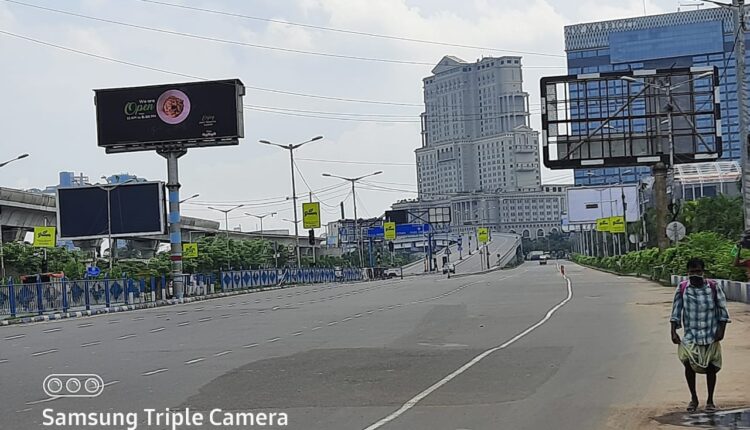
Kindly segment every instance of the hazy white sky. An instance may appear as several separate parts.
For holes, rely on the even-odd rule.
[[[180,161],[183,198],[199,192],[202,197],[182,206],[184,215],[223,220],[223,215],[205,209],[206,204],[252,203],[247,208],[231,213],[230,227],[241,225],[246,230],[258,228],[256,219],[240,216],[246,211],[261,214],[275,210],[279,215],[264,222],[265,229],[292,227],[281,218],[292,218],[291,204],[283,200],[291,194],[288,152],[256,143],[260,139],[292,144],[320,134],[326,137],[297,151],[297,158],[355,161],[362,165],[299,160],[298,166],[313,191],[337,184],[336,180],[320,176],[323,171],[348,177],[384,170],[375,180],[392,191],[357,189],[359,216],[377,216],[398,199],[415,197],[415,193],[394,190],[415,190],[414,150],[420,145],[421,80],[444,55],[455,55],[471,62],[482,56],[503,55],[503,49],[561,55],[547,56],[523,54],[525,88],[531,95],[533,128],[539,129],[538,79],[544,75],[564,74],[563,26],[571,23],[643,15],[643,0],[163,0],[174,3],[276,20],[476,46],[494,47],[496,51],[435,45],[353,35],[182,9],[136,0],[20,0],[30,4],[131,24],[253,44],[344,55],[426,63],[417,65],[343,59],[268,50],[166,34],[32,8],[14,1],[0,0],[0,125],[0,162],[27,151],[31,157],[0,169],[0,186],[38,189],[58,182],[58,171],[83,172],[94,181],[101,176],[127,172],[153,180],[166,180],[166,162],[152,152],[107,155],[97,147],[92,89],[187,81],[187,79],[58,49],[14,37],[10,33],[122,61],[210,79],[240,78],[246,85],[314,95],[411,105],[345,102],[287,95],[248,89],[244,104],[285,110],[287,114],[245,109],[245,138],[239,146],[192,150]],[[339,218],[338,203],[348,195],[348,186],[322,193],[324,222]],[[676,0],[646,0],[649,14],[677,10]],[[542,177],[548,181],[566,181],[570,175],[546,171]],[[307,185],[298,175],[297,194],[307,193]],[[345,204],[348,217],[352,209],[350,196]]]

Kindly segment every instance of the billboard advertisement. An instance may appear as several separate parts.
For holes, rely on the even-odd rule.
[[[313,229],[321,227],[320,206],[320,202],[312,202],[308,203],[302,203],[303,215],[303,229]]]
[[[567,189],[568,220],[569,224],[595,224],[597,219],[615,216],[622,216],[623,212],[622,195],[624,191],[627,208],[626,217],[628,222],[634,222],[640,219],[640,210],[637,185],[613,185],[605,187],[572,187]]]
[[[164,183],[160,182],[139,182],[127,184],[63,188],[57,189],[57,224],[60,239],[75,240],[107,238],[110,233],[113,238],[122,237],[145,236],[166,234],[166,227]]]
[[[235,145],[244,134],[242,97],[246,89],[240,80],[210,81],[152,86],[95,90],[96,117],[98,146],[105,148],[107,153],[153,150],[178,145],[183,148],[209,146]]]

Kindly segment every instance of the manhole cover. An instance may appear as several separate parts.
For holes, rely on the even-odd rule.
[[[737,410],[725,411],[709,414],[708,413],[694,414],[686,417],[681,425],[717,429],[750,429],[750,409]]]

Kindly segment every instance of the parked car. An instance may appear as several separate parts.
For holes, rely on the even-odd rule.
[[[390,279],[391,278],[396,278],[401,276],[401,269],[399,268],[390,268],[385,270],[385,277]]]
[[[455,274],[455,265],[452,263],[448,263],[444,265],[443,264],[442,273],[445,274],[451,273]]]

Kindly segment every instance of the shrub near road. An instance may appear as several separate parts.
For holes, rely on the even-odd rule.
[[[712,278],[747,281],[744,270],[733,267],[734,258],[731,254],[734,242],[715,232],[698,232],[690,234],[680,243],[661,252],[656,247],[619,256],[605,257],[592,257],[580,255],[574,255],[574,261],[582,264],[614,271],[623,274],[654,274],[654,268],[661,266],[661,270],[657,269],[656,277],[666,281],[671,274],[684,274],[686,265],[688,259],[694,257],[702,258],[706,262],[707,268],[707,275]]]

